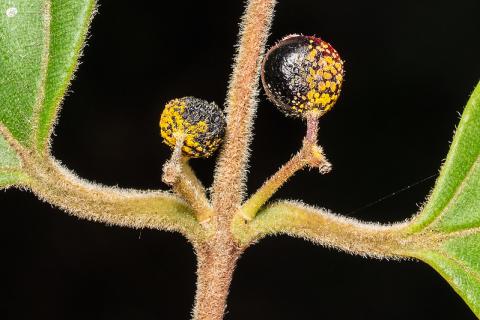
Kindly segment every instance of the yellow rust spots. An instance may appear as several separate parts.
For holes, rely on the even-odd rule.
[[[307,59],[312,62],[314,62],[318,51],[316,49],[312,49],[309,53]]]
[[[178,139],[184,139],[182,150],[185,155],[192,157],[206,157],[210,155],[221,141],[218,139],[220,141],[208,141],[204,144],[200,138],[199,140],[200,135],[205,134],[209,129],[208,124],[204,121],[199,121],[196,123],[187,122],[185,101],[181,99],[174,99],[166,105],[160,120],[161,135],[166,144],[173,148],[176,144]]]
[[[343,77],[343,62],[335,50],[330,45],[323,41],[315,41],[309,39],[308,51],[304,61],[306,65],[305,72],[306,70],[305,79],[309,90],[303,95],[297,94],[301,99],[295,97],[290,101],[292,109],[299,113],[317,111],[323,112],[331,109],[337,100],[340,93]]]
[[[262,82],[268,97],[279,109],[288,115],[297,116],[302,116],[306,113],[324,114],[326,110],[331,109],[337,100],[341,89],[343,78],[343,61],[332,46],[319,38],[310,36],[294,35],[285,38],[270,49],[267,53],[262,66]]]

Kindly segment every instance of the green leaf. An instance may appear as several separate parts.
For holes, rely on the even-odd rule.
[[[48,36],[49,24],[48,13],[49,9],[47,1],[41,0],[5,0],[0,5],[0,122],[8,128],[13,136],[21,143],[28,144],[32,134],[34,123],[32,119],[35,107],[42,102],[42,90],[44,83],[46,68],[45,64],[48,53]]]
[[[446,231],[452,231],[480,224],[479,198],[480,172],[479,167],[480,145],[480,83],[471,95],[463,114],[448,155],[434,189],[426,205],[412,226],[412,231],[419,231],[435,222],[437,228]]]
[[[78,59],[95,5],[94,0],[5,0],[0,5],[0,123],[4,125],[19,142],[25,146],[39,150],[45,151],[56,116],[61,102],[77,64]]]
[[[480,287],[480,281],[478,277],[478,273],[472,272],[472,270],[465,267],[462,263],[457,260],[453,259],[449,256],[436,251],[426,251],[424,252],[419,252],[416,257],[429,264],[447,280],[454,289],[464,300],[469,306],[476,316],[479,317],[480,313],[479,295],[478,291]]]
[[[7,168],[20,168],[21,164],[20,160],[16,154],[12,149],[4,138],[0,134],[0,168],[6,169]]]
[[[95,5],[95,0],[4,0],[0,5],[0,125],[4,126],[12,137],[25,147],[46,153],[52,130],[59,108],[77,64]],[[6,141],[4,137],[0,137],[0,188],[21,182],[25,177],[18,157]]]
[[[422,211],[412,222],[408,230],[410,234],[422,234],[436,240],[427,242],[426,249],[420,249],[412,254],[417,257],[432,265],[452,286],[471,308],[476,315],[480,318],[480,82],[470,97],[465,109],[447,157],[433,191]]]
[[[45,93],[45,100],[39,115],[39,120],[37,142],[39,148],[43,149],[47,146],[56,117],[58,111],[73,74],[78,64],[78,59],[81,53],[91,18],[95,8],[95,0],[54,0],[51,4],[51,11],[52,15],[51,26],[49,62],[48,66]]]
[[[25,179],[24,175],[22,173],[21,164],[20,160],[13,149],[9,145],[5,139],[0,134],[0,189],[7,187]]]

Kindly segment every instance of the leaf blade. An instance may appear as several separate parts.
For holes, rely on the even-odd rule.
[[[27,176],[22,172],[21,171],[9,170],[3,171],[5,170],[0,170],[0,189],[5,189],[14,186],[14,185],[18,185],[27,181]]]
[[[433,191],[421,213],[412,221],[409,231],[413,233],[418,232],[424,229],[440,216],[444,217],[446,212],[453,201],[457,202],[461,200],[459,196],[462,192],[465,186],[464,181],[471,176],[476,176],[470,179],[468,186],[475,185],[480,181],[478,177],[479,173],[478,164],[480,156],[480,81],[476,87],[467,103],[447,157]],[[448,228],[448,224],[444,224],[441,228]]]
[[[0,66],[0,122],[11,132],[12,136],[25,146],[44,151],[48,144],[52,129],[61,103],[77,65],[91,18],[95,9],[95,0],[6,0],[0,7]]]
[[[452,287],[459,296],[465,301],[472,311],[477,317],[480,317],[480,306],[478,298],[478,288],[480,288],[480,281],[475,277],[468,274],[462,266],[453,259],[444,254],[443,255],[438,252],[432,251],[417,252],[415,257],[425,262],[435,269]]]
[[[51,7],[50,50],[46,81],[45,100],[39,114],[37,138],[36,142],[39,150],[45,150],[47,145],[61,104],[66,91],[68,88],[74,73],[77,67],[79,58],[87,35],[91,19],[95,10],[96,0],[53,0]]]
[[[42,0],[6,0],[0,6],[0,122],[7,127],[13,136],[21,143],[25,145],[29,143],[33,127],[33,111],[41,98],[46,67],[45,62],[48,51],[48,35],[46,31],[49,27],[49,2]]]
[[[27,176],[23,173],[22,166],[22,162],[12,146],[10,146],[6,138],[2,135],[1,131],[6,130],[0,126],[0,189],[7,188],[13,185],[20,184],[28,180]]]
[[[430,265],[442,275],[469,306],[476,316],[480,318],[480,152],[480,82],[468,101],[464,111],[447,157],[433,191],[422,211],[411,222],[407,229],[408,233],[427,237],[433,235],[439,240],[424,246],[412,252],[412,256],[419,258]]]
[[[9,145],[5,139],[0,133],[0,169],[13,168],[20,168],[21,164],[21,162],[19,158],[15,152]]]

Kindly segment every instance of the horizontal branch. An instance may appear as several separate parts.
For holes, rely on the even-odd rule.
[[[30,168],[28,173],[32,180],[28,187],[41,199],[66,211],[71,214],[80,218],[94,221],[103,222],[109,225],[115,225],[133,228],[147,228],[179,232],[186,236],[189,240],[196,241],[204,237],[204,231],[196,219],[190,207],[182,200],[172,194],[162,191],[146,191],[128,190],[98,185],[82,180],[53,160],[48,166],[41,166],[35,169]]]
[[[111,225],[124,226],[134,228],[147,228],[180,232],[190,240],[195,242],[202,239],[205,235],[203,229],[196,219],[191,208],[185,202],[174,195],[163,191],[142,191],[121,189],[113,187],[107,187],[91,183],[79,178],[56,162],[52,160],[50,164],[43,164],[35,168],[29,168],[28,173],[31,179],[28,188],[41,199],[64,210],[73,215],[83,219],[101,222]]]
[[[266,236],[280,234],[286,234],[291,236],[305,239],[324,246],[333,247],[353,254],[381,258],[397,258],[412,257],[411,253],[417,248],[429,245],[429,238],[424,235],[410,235],[405,232],[406,223],[401,223],[390,225],[383,225],[371,223],[367,223],[333,214],[325,210],[307,206],[297,202],[282,201],[273,204],[261,211],[250,223],[245,223],[239,216],[234,223],[233,230],[236,239],[243,246],[247,246]]]
[[[124,226],[134,228],[147,228],[180,232],[194,243],[201,241],[206,237],[206,232],[197,220],[191,207],[178,197],[170,193],[162,191],[142,191],[103,186],[81,179],[65,168],[52,158],[43,156],[26,148],[16,141],[5,127],[0,125],[0,133],[15,152],[21,160],[21,174],[27,177],[21,181],[21,187],[30,190],[41,199],[77,217],[88,220],[102,222],[111,225]]]

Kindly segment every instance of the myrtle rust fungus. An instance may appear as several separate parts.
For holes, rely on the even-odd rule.
[[[292,35],[286,37],[280,41],[267,52],[262,67],[262,83],[268,97],[280,110],[290,116],[305,117],[305,113],[315,113],[321,115],[331,109],[339,97],[344,76],[343,62],[335,49],[327,42],[314,36]]]
[[[225,128],[226,124],[224,115],[221,109],[214,103],[210,103],[204,100],[193,97],[183,97],[185,98],[173,99],[167,103],[161,115],[160,124],[161,134],[164,143],[174,148],[178,139],[183,139],[182,153],[186,156],[194,158],[211,156],[221,143],[225,132]]]

